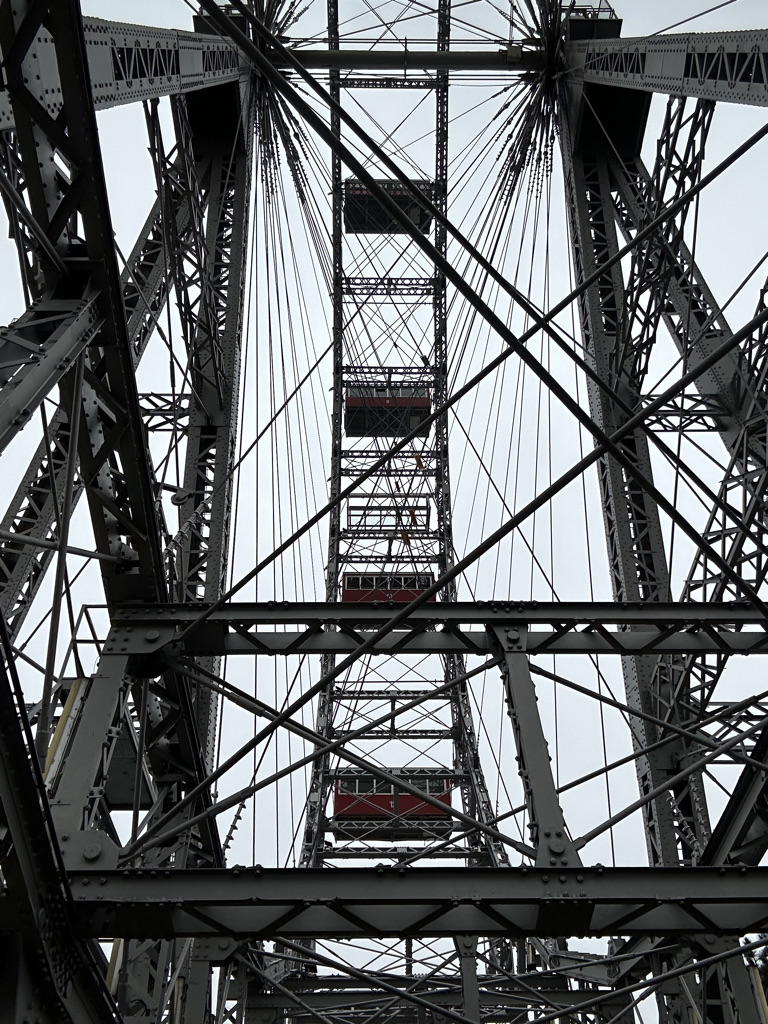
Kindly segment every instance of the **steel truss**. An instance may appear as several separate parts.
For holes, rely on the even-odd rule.
[[[752,322],[733,332],[687,241],[715,102],[768,106],[768,31],[624,38],[612,11],[540,1],[534,28],[486,49],[455,40],[460,19],[447,0],[431,5],[428,36],[413,49],[394,18],[384,47],[363,48],[344,33],[345,11],[328,0],[318,48],[290,35],[304,11],[204,0],[191,33],[82,18],[77,0],[0,2],[0,190],[18,255],[27,309],[0,332],[0,449],[10,455],[38,416],[43,432],[0,525],[0,1016],[10,1021],[369,1024],[575,1019],[628,1024],[639,1001],[653,994],[663,1022],[766,1024],[768,1009],[754,962],[768,926],[767,688],[715,701],[732,657],[767,653],[765,492],[768,484],[765,287]],[[325,602],[235,602],[226,587],[233,542],[248,245],[256,134],[266,190],[278,180],[265,152],[267,112],[281,109],[284,151],[306,208],[298,157],[310,161],[302,120],[329,148],[329,275],[332,382],[329,501],[295,537],[328,514]],[[449,100],[454,83],[482,72],[521,82],[549,112],[542,164],[559,135],[576,289],[583,354],[450,223]],[[517,354],[594,436],[595,451],[531,501],[461,559],[455,552],[448,432],[461,395],[450,379],[453,289],[508,347],[480,376]],[[458,600],[460,573],[593,462],[597,465],[613,601]],[[538,703],[543,680],[622,714],[633,749],[612,765],[634,765],[640,793],[581,831],[567,821],[564,795],[585,779],[560,780],[551,763],[547,723]],[[143,101],[158,196],[125,262],[115,248],[95,111]],[[226,853],[248,800],[303,768],[308,771],[294,867],[227,866]],[[658,432],[698,430],[725,445],[725,472],[718,490],[682,466],[708,508],[700,534],[654,482],[656,453],[675,459]],[[423,152],[406,175],[356,121],[353,89],[422,107]],[[493,751],[472,683],[485,676],[505,705],[520,784],[520,805],[500,812],[490,783]],[[315,672],[284,704],[234,685],[231,667],[260,655]],[[648,866],[589,866],[588,845],[632,815],[641,820]],[[588,385],[588,414],[525,347],[540,329],[570,355]],[[288,763],[220,795],[225,772],[272,737],[288,737]],[[589,685],[546,655],[621,662],[625,694]],[[674,598],[665,515],[696,544],[681,600]],[[663,330],[681,354],[680,381],[648,395],[651,361]],[[96,562],[105,600],[72,608],[72,555]],[[651,93],[671,94],[653,167],[640,159]],[[170,388],[140,389],[147,350],[161,339],[174,366]],[[534,326],[518,338],[487,297],[489,280],[520,304]],[[27,634],[55,566],[49,628],[37,665]],[[230,706],[254,724],[252,736],[230,752],[218,724]],[[408,591],[409,597],[350,602],[346,578],[384,580],[368,589]],[[717,814],[708,809],[708,778],[726,762],[734,779]],[[92,549],[70,542],[70,525],[80,498],[86,496]],[[348,779],[363,780],[356,819],[345,818],[339,795]],[[68,615],[75,676],[56,670]],[[488,279],[478,288],[458,265],[468,251]],[[600,956],[577,948],[581,936],[611,939]],[[42,680],[31,700],[21,682],[31,665]],[[160,98],[170,97],[172,140],[164,137]],[[369,149],[377,174],[351,151],[350,138]],[[180,328],[174,339],[165,307],[174,299]],[[515,182],[534,165],[523,144]],[[217,823],[236,810],[225,841]],[[393,794],[384,814],[372,796]],[[179,523],[168,522],[167,490]]]

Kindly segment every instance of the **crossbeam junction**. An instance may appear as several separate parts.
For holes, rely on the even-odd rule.
[[[409,612],[406,620],[382,635],[373,646],[374,653],[485,655],[495,648],[489,629],[507,628],[514,644],[516,630],[527,629],[525,647],[529,655],[549,653],[590,654],[768,654],[768,635],[763,614],[749,603],[685,603],[535,602],[427,602]],[[117,611],[102,653],[142,656],[199,655],[270,655],[350,653],[387,625],[400,608],[382,602],[369,604],[268,602],[255,604],[230,604],[216,610],[169,604],[127,608]]]
[[[568,935],[601,937],[620,935],[738,935],[765,930],[768,919],[768,868],[725,867],[689,869],[594,867],[551,871],[523,868],[496,869],[437,867],[407,869],[395,867],[316,869],[243,868],[202,870],[100,870],[97,862],[91,870],[69,873],[74,927],[82,937],[113,936],[159,938],[201,937],[215,935],[267,940],[283,935],[332,938],[454,936],[460,933],[510,937]],[[11,908],[0,902],[0,914],[12,913]]]

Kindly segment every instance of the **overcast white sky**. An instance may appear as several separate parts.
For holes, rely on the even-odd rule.
[[[739,284],[747,268],[763,254],[768,233],[768,205],[765,200],[766,142],[702,197],[696,255],[721,302]],[[140,108],[122,108],[99,115],[99,129],[112,204],[113,227],[121,249],[127,254],[153,198],[154,178],[146,148],[144,118]],[[714,31],[756,28],[768,21],[766,0],[740,0],[697,18],[713,5],[702,0],[617,0],[615,8],[624,19],[624,36],[662,31],[677,22],[686,21],[677,31]],[[83,13],[109,19],[191,29],[191,11],[181,0],[83,0]],[[554,560],[563,571],[558,584],[568,594],[590,595],[582,537],[575,540],[572,509],[567,504],[562,510],[564,526],[556,533]],[[744,110],[722,105],[717,111],[706,156],[711,167],[765,121],[765,110]],[[238,573],[252,566],[254,538],[248,535],[259,499],[279,506],[279,500],[257,480],[248,476],[243,483],[243,535],[235,562]],[[8,322],[23,310],[12,243],[0,240],[0,322]],[[472,474],[461,476],[454,462],[454,487],[456,494],[457,545],[460,554],[471,541],[480,525],[470,520],[475,493]],[[30,427],[6,455],[4,480],[9,481],[26,466],[27,452],[39,439],[36,426]],[[733,307],[732,326],[738,326],[752,314],[760,281],[755,280]],[[594,518],[593,561],[600,569],[599,593],[608,596],[599,510]],[[574,761],[569,744],[577,748],[584,738],[566,722],[556,742],[562,744],[562,762],[566,775]],[[319,479],[318,499],[323,497],[326,452],[322,438],[315,452],[303,452],[304,462],[317,462],[309,468]],[[577,435],[572,433],[556,440],[551,466],[574,455]],[[553,267],[557,259],[567,265],[567,242],[561,225],[553,228]],[[321,531],[316,549],[308,556],[314,566],[315,594],[325,556]],[[567,289],[567,280],[553,272],[550,301],[555,302]],[[99,600],[97,576],[92,574],[93,583],[79,593],[81,602]],[[76,525],[75,542],[89,545],[87,520],[83,514]],[[649,131],[648,151],[652,156],[654,135],[661,105],[656,104]],[[259,399],[245,411],[247,429],[252,430]],[[623,834],[627,849],[637,840],[638,832],[630,830]],[[546,715],[555,714],[548,694],[541,700]],[[634,785],[631,767],[624,779],[628,796]],[[489,596],[485,578],[481,578],[477,597]],[[576,819],[585,810],[576,799],[571,809]],[[603,757],[597,748],[576,758],[582,766],[588,754]],[[681,572],[690,552],[681,544]],[[553,203],[562,215],[562,198],[558,195]],[[269,396],[263,396],[262,412],[269,409]],[[326,392],[329,382],[326,375],[319,390]],[[536,295],[542,301],[542,285],[536,283]],[[252,385],[252,367],[246,373],[246,382]],[[305,596],[314,596],[307,578]],[[291,587],[298,582],[290,577],[284,586]],[[526,588],[516,580],[518,595]]]

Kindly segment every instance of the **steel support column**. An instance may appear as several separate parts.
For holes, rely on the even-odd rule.
[[[49,419],[49,437],[41,441],[0,524],[4,534],[0,550],[0,607],[6,616],[11,637],[17,635],[42,582],[53,555],[53,549],[39,548],[34,542],[55,540],[56,501],[61,501],[64,487],[63,473],[69,448],[69,422],[65,408],[59,408]],[[156,203],[150,213],[122,272],[121,281],[129,339],[134,365],[138,366],[167,297],[165,266],[167,252],[164,242],[160,205]],[[190,221],[189,211],[185,203],[170,213],[175,217],[179,237],[185,238]],[[78,475],[73,496],[72,511],[84,492],[83,476]],[[12,540],[5,537],[10,533],[16,535]]]
[[[573,84],[561,95],[571,100],[570,122],[563,126],[563,155],[575,269],[582,279],[591,276],[617,248],[609,163],[635,157],[640,138],[634,139],[632,127],[619,129],[616,117],[618,98],[601,95],[597,110],[586,87]],[[651,602],[669,598],[669,578],[657,510],[649,496],[618,475],[619,468],[609,455],[601,461],[601,485],[615,600],[638,598]],[[655,792],[660,796],[646,804],[645,830],[651,864],[667,865],[696,863],[709,839],[709,822],[701,774],[693,769],[682,783],[665,788],[664,779],[675,776],[679,767],[693,763],[688,742],[680,737],[657,754],[641,753],[636,762],[641,796]],[[600,276],[582,299],[580,312],[587,355],[602,380],[621,393],[632,409],[638,406],[642,382],[643,353],[633,350],[626,322],[624,285],[617,266],[611,275]],[[628,705],[684,725],[691,713],[681,711],[676,674],[670,660],[624,659],[625,688]],[[713,1019],[761,1020],[756,996],[749,986],[743,959],[738,954],[712,982],[711,1011]],[[589,391],[591,414],[598,423],[613,429],[622,418],[605,394],[590,381]],[[684,1015],[690,998],[682,982],[658,1002],[663,1014],[675,1020]],[[646,478],[652,480],[647,440],[640,429],[629,440],[633,456]],[[648,722],[633,731],[637,750],[644,750],[658,738],[655,730]],[[699,326],[689,300],[686,310],[675,306],[676,322],[688,329]],[[650,286],[660,290],[653,298],[659,310],[669,310],[662,276]],[[658,267],[668,258],[665,247],[659,252],[649,252],[646,257]],[[585,126],[584,117],[595,125],[590,133]],[[643,114],[638,113],[638,126],[642,135]],[[717,380],[719,365],[709,373]],[[674,292],[675,272],[669,274]]]
[[[610,455],[600,460],[600,480],[613,591],[616,601],[664,601],[669,599],[669,579],[657,506]],[[591,275],[618,249],[606,159],[596,154],[586,156],[573,150],[572,134],[565,129],[563,151],[576,274],[581,280]],[[671,864],[690,859],[709,833],[701,784],[693,777],[681,792],[659,798],[649,805],[646,820],[646,836],[651,864]],[[633,380],[615,376],[613,364],[624,305],[624,288],[618,264],[585,292],[580,310],[587,357],[602,380],[627,395],[638,394]],[[628,704],[655,715],[662,714],[672,692],[669,679],[658,682],[658,693],[652,687],[656,667],[654,659],[633,658],[624,661],[625,685]],[[688,757],[682,746],[676,757],[670,749],[652,755],[640,754],[636,762],[641,793],[654,790]],[[595,421],[609,434],[623,423],[624,414],[601,389],[589,381],[590,410]],[[653,480],[647,437],[640,427],[621,443],[624,450],[648,480]],[[652,728],[632,727],[637,750],[651,746],[656,738]]]

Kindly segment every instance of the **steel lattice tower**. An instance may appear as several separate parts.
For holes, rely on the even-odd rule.
[[[704,159],[716,104],[768,107],[768,30],[625,36],[611,7],[542,1],[512,5],[495,36],[447,0],[415,4],[201,2],[191,28],[162,29],[83,17],[78,0],[0,0],[0,185],[27,306],[0,334],[0,437],[11,498],[0,527],[0,1015],[3,1021],[391,1024],[573,1021],[768,1024],[760,967],[768,913],[765,693],[758,669],[766,647],[766,303],[752,268],[737,290],[757,294],[756,314],[733,330],[730,303],[707,284],[697,252],[701,196],[766,137],[765,125],[714,166]],[[116,244],[96,112],[142,103],[157,198],[127,257]],[[549,268],[559,241],[547,234],[544,295],[511,259],[551,203],[560,152],[572,279],[560,298]],[[572,482],[601,514],[610,591],[590,577],[599,560],[586,540],[588,579],[579,577],[577,542],[567,537],[572,573],[556,581],[554,547],[577,518]],[[461,474],[469,451],[504,514],[477,519]],[[535,416],[546,425],[548,479],[539,474],[543,437],[526,438],[524,381],[536,381]],[[270,490],[257,470],[253,504],[241,484],[248,457],[271,451]],[[328,396],[328,430],[303,398],[320,378]],[[525,531],[549,514],[549,556]],[[328,441],[327,492],[317,493],[315,459]],[[479,131],[451,148],[457,122],[473,115]],[[499,473],[495,444],[511,422],[505,474]],[[452,106],[464,84],[484,92],[482,103]],[[655,115],[659,136],[653,164],[641,155]],[[477,450],[474,419],[479,406],[492,444]],[[575,437],[582,449],[558,476],[554,466]],[[254,520],[255,544],[245,557],[238,531]],[[564,693],[602,716],[570,716]],[[237,833],[244,814],[252,823],[251,849]],[[535,450],[529,494],[525,451]],[[555,529],[558,500],[571,503]]]

